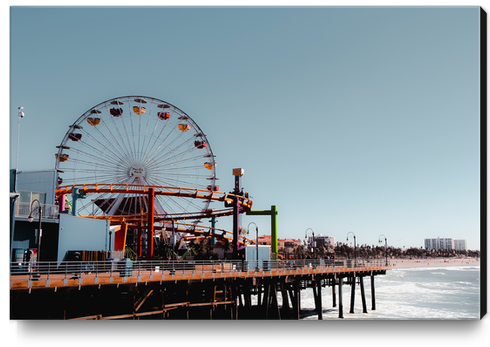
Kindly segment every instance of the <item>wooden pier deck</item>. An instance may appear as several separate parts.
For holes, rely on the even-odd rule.
[[[242,262],[228,262],[195,264],[191,267],[182,268],[182,264],[168,264],[144,263],[142,267],[133,265],[131,269],[121,268],[99,271],[97,267],[79,266],[79,271],[42,271],[36,279],[35,272],[17,274],[13,273],[10,277],[11,305],[11,319],[146,319],[159,317],[159,319],[299,319],[301,307],[300,302],[300,290],[312,287],[319,320],[322,312],[322,287],[332,287],[333,307],[339,306],[339,318],[343,318],[342,286],[349,283],[353,294],[357,282],[361,288],[363,311],[367,311],[364,295],[364,277],[370,277],[372,309],[375,310],[374,276],[384,274],[392,268],[378,262],[344,262],[340,266],[311,260],[307,262],[298,262],[293,266],[287,263],[274,263],[264,268],[250,270],[251,266],[244,267]],[[282,306],[277,301],[277,292],[282,294]],[[256,305],[252,305],[252,296],[256,296]],[[352,312],[354,302],[350,302]],[[49,310],[46,301],[51,303]]]

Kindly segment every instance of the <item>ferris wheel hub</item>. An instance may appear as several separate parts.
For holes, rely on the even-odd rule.
[[[139,178],[143,177],[145,174],[145,168],[141,165],[135,165],[130,169],[129,174],[130,177]]]

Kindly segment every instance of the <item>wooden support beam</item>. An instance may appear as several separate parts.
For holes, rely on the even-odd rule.
[[[289,290],[289,294],[291,298],[293,309],[293,315],[292,319],[299,320],[300,316],[300,311],[299,290],[299,282],[297,279],[293,284],[293,288]]]
[[[190,301],[189,296],[189,291],[188,282],[187,285],[185,292],[185,296],[186,300]],[[186,307],[185,305],[186,313],[186,318],[188,321],[189,317],[189,303]]]
[[[96,315],[88,316],[74,318],[70,320],[98,320],[102,319],[102,316],[99,314]]]
[[[339,318],[344,318],[343,315],[343,309],[342,294],[342,290],[343,278],[341,277],[339,277]]]
[[[355,276],[352,276],[351,291],[350,309],[350,313],[354,313],[355,295],[355,285],[356,280]]]
[[[297,312],[296,308],[297,304],[294,293],[294,284],[293,284],[289,286],[288,291],[289,297],[291,301],[292,310],[293,310],[292,316],[289,317],[292,319],[300,319],[297,317],[296,310]]]
[[[285,286],[287,285],[283,282],[284,283],[281,283],[282,304],[282,310],[281,317],[283,317],[287,319],[290,318],[290,308],[288,296],[288,291]]]
[[[318,317],[318,320],[322,320],[323,319],[322,308],[321,288],[321,279],[317,279],[313,284],[313,288],[317,287],[316,292],[316,297],[315,304]]]
[[[300,318],[301,304],[300,285],[300,281],[296,281],[294,290],[295,292],[295,301],[296,307],[295,318],[299,320]]]
[[[372,310],[374,310],[376,309],[375,298],[375,288],[374,275],[372,271],[371,274],[371,294]]]
[[[335,307],[336,307],[337,303],[336,305],[336,289],[335,291],[336,285],[336,278],[333,278],[332,281],[332,306]]]
[[[262,284],[258,284],[257,287],[257,296],[258,306],[261,307],[262,305]]]
[[[271,300],[271,304],[274,305],[274,309],[275,314],[277,314],[278,319],[281,319],[281,316],[278,303],[277,294],[277,286],[275,282],[274,282],[272,283],[271,284],[271,292],[272,296]]]
[[[161,293],[161,308],[163,312],[162,313],[162,319],[165,319],[166,314],[167,313],[163,311],[165,304],[165,294],[166,288],[164,288],[166,287],[162,288]]]
[[[361,296],[363,309],[363,313],[367,313],[366,303],[364,287],[363,278],[363,276],[360,276],[359,278],[360,282]]]
[[[244,287],[244,295],[245,307],[245,311],[248,318],[251,313],[251,305],[252,307],[251,300],[251,296],[250,285],[248,284],[247,283]]]
[[[265,310],[265,319],[268,319],[269,310],[270,302],[270,283],[267,283],[265,286],[265,291],[264,296],[262,302],[263,302],[263,306]]]
[[[318,303],[318,293],[317,288],[316,281],[312,281],[312,287],[314,302],[315,306],[315,310],[317,313],[317,315],[319,310]]]
[[[240,309],[243,309],[244,305],[244,300],[242,298],[242,294],[238,294],[238,307],[239,305]]]
[[[136,302],[135,301],[134,308],[134,312],[137,312],[141,306],[142,306],[148,297],[153,293],[154,289],[155,288],[149,288],[143,296]]]
[[[232,319],[237,320],[238,320],[238,309],[237,296],[241,296],[238,292],[238,291],[234,286],[230,286],[230,296],[231,298],[234,302],[231,307],[232,307],[232,313],[233,311],[232,318]]]

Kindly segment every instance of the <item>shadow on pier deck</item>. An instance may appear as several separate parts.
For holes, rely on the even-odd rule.
[[[11,264],[10,289],[10,319],[203,319],[299,319],[301,308],[300,291],[311,287],[313,291],[318,319],[322,319],[322,288],[330,287],[332,291],[332,305],[339,308],[339,318],[343,318],[342,287],[347,284],[351,286],[351,294],[355,292],[356,283],[360,286],[363,312],[367,312],[364,290],[364,277],[369,277],[371,284],[371,309],[375,310],[374,276],[384,274],[391,268],[379,260],[349,260],[327,263],[322,260],[297,260],[285,262],[269,262],[265,264],[237,261],[212,261],[178,262],[174,261],[106,262],[96,262],[42,263],[33,268],[19,268],[18,264]],[[351,313],[353,313],[355,295],[351,295]],[[278,302],[278,292],[283,300]]]

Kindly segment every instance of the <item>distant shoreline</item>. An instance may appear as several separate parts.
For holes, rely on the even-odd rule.
[[[394,268],[392,269],[399,268],[428,267],[454,266],[462,266],[469,265],[480,266],[480,258],[453,259],[445,258],[428,258],[426,259],[388,259],[388,264]]]

